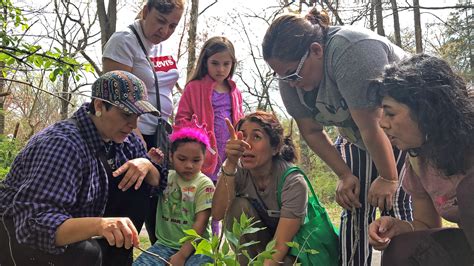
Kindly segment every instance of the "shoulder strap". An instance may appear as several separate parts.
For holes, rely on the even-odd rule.
[[[161,107],[159,89],[158,80],[157,75],[155,71],[153,63],[150,60],[148,56],[147,52],[141,39],[137,31],[133,25],[129,25],[129,27],[132,31],[136,37],[139,43],[141,48],[144,53],[146,58],[150,65],[152,69],[152,73],[154,74],[154,82],[156,90],[156,96],[157,108],[160,112],[160,117],[161,115]]]
[[[281,199],[282,189],[285,182],[287,176],[294,172],[300,172],[303,176],[311,193],[313,198],[315,199],[318,204],[319,205],[320,205],[319,201],[309,180],[306,175],[299,167],[295,166],[288,168],[283,174],[280,179],[278,184],[277,195],[277,202],[280,209],[281,207]]]

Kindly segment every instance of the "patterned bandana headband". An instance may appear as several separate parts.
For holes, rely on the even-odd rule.
[[[197,128],[191,128],[185,127],[180,129],[173,132],[170,136],[170,141],[173,142],[183,139],[189,139],[194,140],[205,145],[206,149],[210,149],[210,145],[208,136],[201,130]]]

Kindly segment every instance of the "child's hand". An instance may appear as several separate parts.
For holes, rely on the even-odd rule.
[[[170,257],[170,264],[174,266],[180,266],[185,265],[186,259],[180,252],[178,252],[176,253]]]
[[[237,165],[237,163],[240,158],[245,150],[246,149],[251,149],[251,148],[250,144],[249,144],[243,140],[243,136],[241,131],[240,133],[240,131],[236,133],[234,128],[232,124],[229,119],[225,119],[227,125],[228,131],[230,135],[230,139],[227,141],[226,145],[226,149],[227,161],[235,165]]]
[[[164,153],[158,148],[151,148],[148,152],[148,156],[150,157],[151,161],[155,163],[156,164],[161,164],[164,158]]]

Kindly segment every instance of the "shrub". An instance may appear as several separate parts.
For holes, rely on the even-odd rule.
[[[0,135],[0,181],[3,180],[9,171],[12,163],[18,153],[22,147],[21,143],[20,143],[14,139],[9,138],[4,136],[5,135]]]

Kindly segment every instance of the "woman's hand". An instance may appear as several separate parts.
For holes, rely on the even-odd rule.
[[[336,195],[336,202],[342,207],[348,210],[352,210],[352,207],[359,208],[361,207],[361,203],[359,201],[360,185],[359,180],[355,175],[349,174],[340,177],[337,184]]]
[[[398,182],[391,182],[388,180],[382,180],[381,177],[377,177],[372,183],[369,189],[367,200],[368,200],[368,203],[375,207],[379,207],[381,211],[386,210],[391,210],[393,206],[393,199],[396,191],[398,187]]]
[[[229,119],[225,119],[230,137],[226,144],[226,150],[225,148],[227,159],[227,163],[231,163],[234,167],[237,165],[238,161],[241,157],[242,156],[245,149],[251,149],[251,147],[248,143],[243,140],[243,136],[241,131],[240,133],[240,131],[236,133],[234,128],[232,124]]]
[[[377,250],[384,250],[389,244],[392,238],[404,232],[410,232],[403,228],[403,226],[410,227],[408,223],[395,218],[387,216],[384,216],[372,222],[369,226],[369,243]]]
[[[133,246],[138,247],[139,245],[138,233],[132,221],[128,218],[107,218],[103,217],[101,221],[98,230],[97,235],[104,237],[111,246],[115,246],[119,248],[124,247],[127,249],[131,248]]]
[[[143,183],[143,181],[150,170],[155,167],[153,165],[148,159],[144,158],[137,158],[128,161],[116,170],[113,172],[113,176],[117,177],[122,174],[125,174],[118,186],[118,188],[125,192],[128,189],[133,186],[137,191]]]

